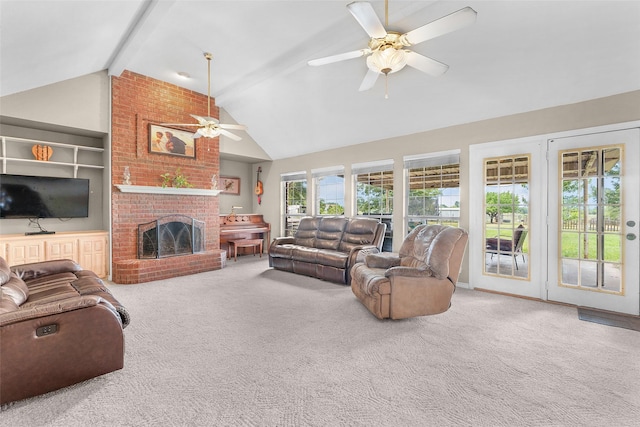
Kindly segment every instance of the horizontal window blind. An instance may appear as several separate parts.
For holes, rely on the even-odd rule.
[[[393,160],[389,159],[380,161],[363,163],[353,164],[351,168],[352,175],[371,173],[393,170],[393,166],[394,164]]]
[[[281,181],[284,182],[297,181],[306,180],[307,176],[306,171],[300,171],[298,172],[294,172],[281,174]]]
[[[404,157],[404,169],[410,169],[437,166],[451,164],[458,164],[460,161],[460,155],[458,150],[454,151],[430,154],[427,154],[419,156]]]
[[[344,173],[344,166],[336,166],[332,167],[316,169],[312,169],[312,177],[315,178],[333,175],[343,175]]]

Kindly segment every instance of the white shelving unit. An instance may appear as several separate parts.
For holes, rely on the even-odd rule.
[[[77,173],[79,168],[105,169],[103,165],[80,163],[78,160],[79,153],[84,151],[89,152],[96,152],[103,153],[105,149],[101,148],[77,145],[44,141],[29,139],[12,137],[0,136],[2,149],[0,159],[2,162],[2,173],[7,173],[7,163],[10,162],[36,163],[42,165],[49,165],[68,166],[73,168],[73,178],[77,177]],[[43,145],[71,151],[73,159],[71,162],[50,161],[43,161],[30,158],[9,156],[8,151],[8,143],[39,145]]]

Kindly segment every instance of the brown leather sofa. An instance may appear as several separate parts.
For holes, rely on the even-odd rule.
[[[365,262],[358,263],[351,268],[351,287],[354,294],[367,309],[380,319],[400,319],[442,313],[450,307],[451,298],[454,293],[468,239],[468,233],[460,228],[437,225],[419,225],[407,235],[398,253],[369,254],[365,258]]]
[[[366,253],[376,253],[381,252],[386,226],[376,219],[368,218],[327,217],[323,216],[302,218],[294,237],[282,237],[274,239],[269,248],[269,265],[276,269],[288,271],[342,284],[349,284],[350,278],[349,272],[351,267],[358,260],[358,255],[362,256]]]
[[[126,310],[114,297],[94,272],[85,270],[71,260],[48,261],[9,267],[4,259],[0,257],[0,405],[45,393],[123,368],[124,362],[124,339],[123,330],[129,323],[130,319]]]

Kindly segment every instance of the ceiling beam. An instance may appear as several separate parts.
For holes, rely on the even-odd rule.
[[[161,19],[174,4],[177,0],[146,0],[141,7],[137,16],[113,53],[107,64],[108,74],[118,76],[126,69],[129,62],[139,51],[153,29],[162,21]]]

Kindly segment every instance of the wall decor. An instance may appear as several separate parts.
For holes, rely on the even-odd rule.
[[[240,195],[240,177],[230,177],[220,176],[219,184],[218,184],[222,194],[227,194]]]
[[[48,161],[52,155],[53,151],[51,147],[46,145],[41,145],[37,144],[32,146],[32,152],[36,160],[43,161]]]
[[[195,141],[191,132],[170,128],[158,125],[149,124],[149,153],[173,155],[191,158],[195,158]]]

